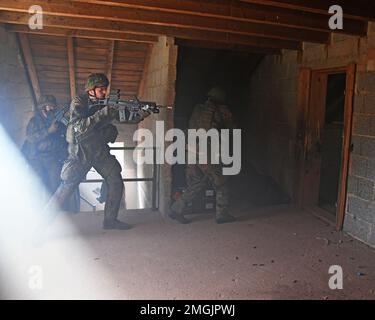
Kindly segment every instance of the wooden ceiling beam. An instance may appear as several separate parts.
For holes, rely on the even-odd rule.
[[[27,25],[15,24],[7,24],[6,27],[7,31],[11,32],[26,33],[32,34],[47,35],[67,37],[75,37],[93,39],[98,39],[113,40],[125,42],[155,43],[158,41],[158,37],[153,35],[147,35],[126,33],[110,32],[90,30],[69,29],[65,28],[44,26],[44,28],[40,30],[34,30],[30,29]]]
[[[264,5],[262,0],[245,2],[246,1],[216,0],[205,0],[203,5],[202,1],[192,0],[181,0],[177,1],[163,0],[72,0],[76,2],[95,4],[100,4],[110,6],[116,6],[126,8],[134,8],[151,10],[155,12],[162,11],[177,14],[190,14],[205,17],[214,17],[236,21],[248,21],[273,25],[293,27],[312,30],[328,31],[327,14],[328,9],[316,12],[312,11],[301,11],[294,8],[278,6],[274,7],[268,5]],[[346,16],[345,23],[345,28],[342,32],[348,34],[363,36],[366,32],[366,23]]]
[[[114,54],[116,46],[116,42],[113,40],[112,39],[110,46],[108,54],[107,73],[107,77],[109,81],[108,92],[109,94],[111,90],[111,88],[112,77],[114,58]]]
[[[347,18],[359,19],[364,20],[375,20],[375,2],[372,0],[336,0],[332,1],[322,0],[240,0],[240,2],[266,5],[280,8],[284,8],[303,11],[307,12],[311,12],[321,14],[328,14],[328,10],[331,5],[340,5],[343,9],[344,13]]]
[[[258,47],[241,45],[231,44],[225,44],[213,42],[205,41],[186,40],[182,39],[176,39],[175,43],[179,46],[197,47],[201,48],[221,50],[226,50],[243,52],[259,54],[274,55],[281,55],[281,49],[267,48],[262,48]]]
[[[26,34],[20,34],[19,36],[22,53],[24,58],[29,76],[36,100],[39,101],[41,97],[41,91],[39,82],[32,54],[28,37]]]
[[[152,45],[149,45],[144,63],[144,67],[142,73],[141,81],[140,81],[138,89],[138,93],[137,98],[138,96],[141,100],[145,92],[144,91],[145,87],[146,77],[147,76],[152,53],[152,49],[153,49]]]
[[[96,4],[56,0],[40,1],[40,4],[43,8],[44,17],[47,15],[61,18],[66,17],[84,19],[94,24],[98,21],[108,21],[113,24],[121,24],[130,29],[138,24],[138,29],[141,28],[140,32],[147,31],[147,29],[158,28],[164,35],[168,28],[179,29],[185,31],[189,31],[193,29],[235,34],[268,37],[270,38],[312,42],[319,43],[328,43],[330,30],[327,23],[325,31],[310,30],[280,25],[273,25],[247,21],[237,21],[224,19],[213,17],[205,17],[189,14],[179,14],[162,11],[157,12],[149,10],[106,6],[101,4]],[[29,8],[36,2],[33,0],[22,0],[16,1],[0,0],[0,10],[15,12],[19,12],[28,13]]]
[[[99,32],[114,32],[120,34],[124,33],[129,33],[157,35],[163,35],[180,38],[194,40],[212,41],[224,43],[232,43],[249,45],[274,48],[281,48],[295,50],[302,50],[301,42],[296,41],[257,36],[250,36],[238,34],[225,33],[212,31],[191,29],[184,29],[154,25],[153,26],[140,24],[135,24],[123,22],[115,22],[107,20],[95,20],[94,24],[92,19],[87,19],[68,17],[57,17],[44,14],[44,23],[45,27],[55,27],[64,28],[77,31],[77,29],[84,30],[89,30]],[[29,15],[22,12],[16,12],[0,11],[0,22],[6,23],[27,25],[29,20]]]
[[[68,56],[69,74],[69,78],[71,99],[74,99],[76,96],[76,84],[75,67],[75,63],[74,44],[74,39],[71,37],[67,37],[67,46]]]

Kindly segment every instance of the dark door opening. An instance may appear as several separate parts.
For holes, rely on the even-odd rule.
[[[338,230],[342,230],[346,209],[347,187],[348,180],[351,136],[353,116],[353,103],[356,67],[355,63],[344,67],[319,70],[301,69],[299,95],[300,107],[298,116],[300,125],[297,136],[301,144],[301,152],[297,153],[299,173],[296,192],[298,202],[302,207],[333,223],[336,217],[336,226]]]
[[[321,160],[320,185],[319,190],[319,206],[332,214],[336,214],[340,180],[340,175],[342,164],[342,152],[344,128],[345,95],[346,85],[346,73],[328,74],[324,126],[321,133],[321,146],[320,144]]]
[[[175,128],[186,129],[193,109],[196,104],[205,102],[207,98],[207,93],[212,86],[219,85],[226,91],[228,103],[238,128],[242,130],[242,155],[251,154],[256,156],[257,150],[246,152],[254,130],[251,126],[251,120],[252,115],[249,106],[249,85],[252,74],[264,57],[263,55],[240,52],[179,46],[177,69],[176,94],[174,117]],[[265,176],[257,171],[249,159],[243,156],[240,175],[229,177],[228,182],[230,193],[230,203],[238,207],[249,205],[260,206],[287,203],[290,199],[271,177]],[[173,165],[172,170],[172,195],[177,195],[186,187],[185,170],[185,165]],[[201,196],[206,199],[204,191]]]

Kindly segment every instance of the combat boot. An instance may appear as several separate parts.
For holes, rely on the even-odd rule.
[[[186,219],[183,214],[172,211],[173,212],[169,215],[171,219],[175,220],[182,224],[189,224],[190,222],[190,220]]]
[[[217,224],[221,224],[235,222],[236,220],[236,218],[227,213],[219,215],[216,218],[216,220]]]
[[[132,228],[132,226],[128,224],[117,219],[113,220],[109,220],[109,221],[104,220],[103,225],[103,229],[109,230],[113,229],[122,230],[127,230]]]
[[[177,221],[182,224],[186,224],[190,223],[190,220],[186,219],[182,213],[185,206],[183,201],[179,199],[173,203],[170,209],[170,212],[169,217],[172,219]]]

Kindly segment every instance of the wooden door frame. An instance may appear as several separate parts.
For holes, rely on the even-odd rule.
[[[342,230],[345,216],[347,195],[347,185],[349,172],[350,150],[352,129],[353,117],[353,105],[356,70],[356,64],[353,63],[343,67],[318,69],[301,68],[299,78],[298,101],[297,105],[296,156],[296,168],[297,172],[295,184],[295,193],[294,195],[295,201],[301,208],[305,207],[304,198],[304,191],[306,186],[305,177],[306,166],[308,151],[308,139],[309,133],[308,131],[309,113],[311,102],[311,88],[313,75],[321,73],[325,74],[346,73],[346,90],[345,99],[344,122],[344,130],[342,150],[342,164],[340,172],[340,176],[338,196],[338,203],[336,215],[336,230]]]

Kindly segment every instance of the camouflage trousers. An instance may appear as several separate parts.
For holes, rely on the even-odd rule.
[[[108,222],[113,221],[117,218],[124,189],[124,186],[121,174],[121,166],[114,156],[109,153],[109,150],[103,150],[103,152],[97,152],[96,155],[89,160],[82,160],[78,158],[69,158],[64,164],[61,173],[62,182],[45,209],[47,215],[52,214],[49,218],[53,218],[53,212],[56,212],[56,206],[60,208],[65,201],[85,178],[89,170],[93,167],[104,179],[108,188],[108,193],[104,211],[104,219]]]
[[[51,156],[47,157],[41,157],[37,159],[29,160],[30,165],[32,169],[39,178],[50,194],[51,195],[56,191],[61,182],[60,175],[61,170],[62,166],[62,162],[55,158]]]
[[[192,201],[209,182],[215,190],[216,194],[216,216],[219,217],[228,213],[228,209],[229,201],[227,185],[227,177],[222,175],[222,169],[221,165],[207,165],[198,164],[196,165],[187,165],[186,171],[187,187],[181,198],[174,202],[171,209],[180,214],[184,212],[188,202]]]

